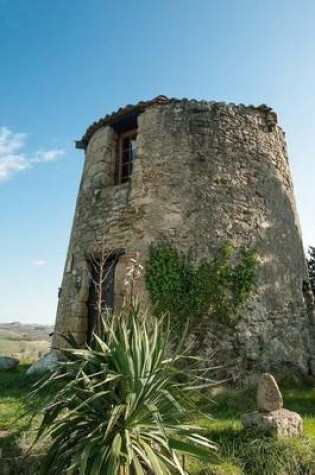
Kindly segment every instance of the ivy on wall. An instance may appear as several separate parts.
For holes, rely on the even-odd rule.
[[[146,265],[146,286],[152,303],[155,307],[157,313],[170,312],[173,329],[184,325],[189,317],[190,326],[194,326],[202,321],[206,317],[227,324],[233,324],[237,319],[238,311],[241,305],[245,303],[255,286],[257,265],[257,257],[255,252],[242,248],[237,249],[227,242],[221,247],[216,258],[209,260],[205,259],[196,264],[193,260],[191,252],[186,254],[178,251],[166,241],[162,240],[151,244],[149,251],[149,256]]]

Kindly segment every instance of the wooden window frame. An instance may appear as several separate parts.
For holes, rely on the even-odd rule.
[[[126,183],[131,180],[130,179],[132,174],[133,164],[133,162],[131,166],[130,174],[126,175],[123,176],[122,170],[123,166],[123,151],[124,153],[123,146],[124,140],[127,138],[134,138],[136,141],[137,133],[137,129],[131,129],[127,131],[120,134],[119,133],[117,148],[116,163],[115,184],[117,185]]]

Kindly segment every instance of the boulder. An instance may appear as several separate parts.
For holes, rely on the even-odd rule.
[[[259,379],[258,383],[257,398],[257,407],[258,411],[266,413],[282,409],[283,405],[283,398],[279,388],[275,379],[270,373],[263,373]]]
[[[257,411],[242,415],[241,422],[245,428],[252,428],[266,432],[276,436],[285,437],[303,436],[303,421],[300,415],[286,409],[280,409],[268,413]]]
[[[56,353],[52,352],[50,352],[42,357],[37,361],[27,370],[26,375],[29,376],[40,376],[46,373],[47,372],[51,372],[55,370],[57,366],[58,360]]]
[[[19,362],[16,358],[7,356],[0,356],[0,371],[14,370],[15,369],[18,367]]]

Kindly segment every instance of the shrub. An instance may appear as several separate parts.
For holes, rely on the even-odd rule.
[[[165,351],[169,341],[170,333],[169,320],[165,318],[157,320],[133,304],[120,315],[104,315],[99,334],[95,334],[90,347],[83,349],[76,348],[73,339],[69,338],[72,348],[62,350],[66,360],[60,364],[60,369],[37,387],[33,395],[45,393],[47,398],[42,408],[43,416],[37,439],[50,435],[51,439],[44,462],[43,471],[45,475],[59,475],[65,472],[86,475],[142,475],[152,473],[157,475],[186,474],[180,454],[188,454],[212,463],[216,460],[216,445],[206,437],[203,429],[193,422],[201,417],[196,403],[200,399],[199,386],[205,382],[195,366],[183,375],[177,367],[178,362],[185,357],[180,354],[180,344],[172,356],[166,357]],[[58,391],[54,389],[61,381],[65,381]]]
[[[160,241],[151,245],[145,274],[146,284],[151,300],[155,307],[157,314],[166,312],[170,313],[172,326],[176,328],[183,325],[189,315],[191,326],[201,321],[203,317],[208,316],[214,320],[228,324],[235,322],[240,306],[245,303],[255,285],[255,281],[257,265],[257,259],[254,252],[243,249],[237,250],[228,242],[221,247],[217,257],[211,261],[204,259],[197,264],[193,262],[191,253],[185,254],[179,252],[166,241]]]

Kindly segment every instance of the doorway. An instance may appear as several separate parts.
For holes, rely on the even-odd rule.
[[[91,275],[91,280],[89,292],[89,297],[87,302],[88,308],[88,318],[87,341],[89,345],[98,320],[98,319],[103,311],[113,312],[114,308],[114,288],[115,268],[120,255],[124,253],[123,249],[111,252],[107,255],[105,260],[94,256],[93,261],[90,260],[89,264]]]

